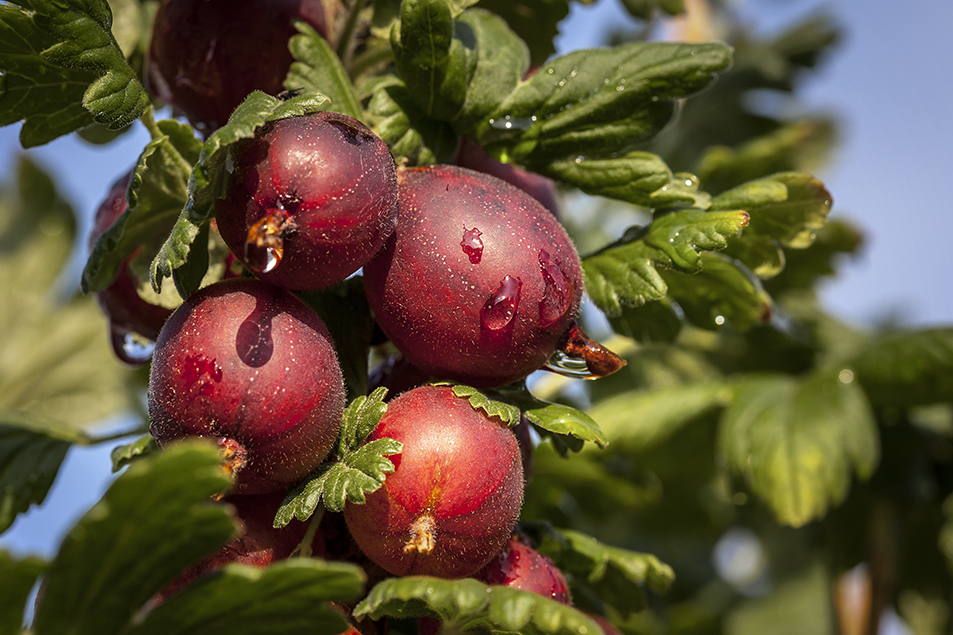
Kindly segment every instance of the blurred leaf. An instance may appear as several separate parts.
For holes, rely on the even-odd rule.
[[[338,57],[324,38],[305,22],[299,20],[295,25],[300,34],[290,38],[289,47],[296,61],[292,64],[285,82],[285,88],[292,91],[300,91],[325,95],[329,100],[330,109],[363,122],[363,111],[356,96],[351,82]]]
[[[686,174],[674,175],[665,163],[656,155],[645,152],[633,151],[617,157],[591,159],[580,157],[545,162],[531,167],[540,173],[576,187],[589,194],[603,196],[650,208],[661,208],[690,205],[702,209],[708,209],[711,199],[706,193],[698,191],[697,178]]]
[[[367,616],[375,620],[385,616],[399,617],[420,616],[437,617],[448,628],[466,631],[489,627],[493,632],[516,633],[523,635],[591,635],[600,631],[594,622],[577,610],[535,593],[502,586],[487,586],[473,579],[450,580],[421,576],[409,576],[401,578],[391,578],[377,584],[354,610],[354,617],[361,618]]]
[[[746,235],[728,240],[728,246],[721,253],[726,256],[741,263],[748,269],[762,280],[773,278],[783,271],[786,263],[785,253],[774,239],[765,236],[751,235]]]
[[[232,635],[239,632],[245,635],[336,635],[347,630],[347,623],[339,611],[331,607],[329,601],[346,602],[360,597],[365,579],[363,571],[353,564],[305,558],[294,558],[276,563],[264,569],[245,565],[231,564],[214,574],[200,579],[183,592],[166,600],[146,615],[142,623],[127,631],[131,635]]]
[[[798,527],[823,516],[831,506],[839,504],[847,495],[854,471],[862,479],[870,476],[879,459],[879,438],[872,412],[864,394],[856,383],[841,381],[835,373],[816,372],[803,379],[780,375],[753,376],[737,381],[732,401],[721,417],[719,449],[731,469],[743,475],[753,492],[766,502],[781,523]]]
[[[662,270],[661,275],[668,287],[668,295],[680,306],[689,322],[706,329],[716,329],[727,323],[736,329],[744,331],[769,320],[772,314],[773,303],[755,276],[744,271],[737,262],[732,262],[721,254],[705,252],[700,255],[700,271],[690,274],[679,271]]]
[[[624,616],[644,608],[646,600],[643,589],[645,585],[659,593],[667,592],[676,576],[672,568],[658,560],[655,556],[626,550],[606,545],[589,536],[574,530],[556,529],[547,523],[535,523],[521,526],[536,539],[539,551],[552,558],[558,568],[588,586],[604,601]]]
[[[134,441],[130,443],[118,446],[111,451],[111,459],[114,473],[119,471],[124,467],[143,457],[149,456],[158,451],[158,446],[154,437],[150,434],[144,434]]]
[[[874,407],[907,407],[953,400],[953,328],[936,328],[887,334],[872,340],[856,355],[846,362],[846,366],[853,371]]]
[[[0,411],[16,411],[62,422],[63,426],[76,427],[93,423],[132,405],[128,372],[116,364],[106,336],[107,329],[101,313],[91,298],[80,297],[67,302],[56,300],[53,287],[71,250],[76,224],[71,208],[58,194],[50,178],[25,158],[20,165],[18,195],[4,187],[0,201],[0,361]]]
[[[643,20],[647,20],[653,18],[659,10],[663,11],[671,15],[675,15],[684,12],[683,0],[623,0],[622,5],[632,16]]]
[[[37,611],[34,627],[38,633],[102,634],[122,632],[130,626],[145,603],[190,565],[211,553],[236,534],[236,527],[224,506],[212,503],[210,497],[227,489],[231,482],[220,465],[221,455],[215,446],[206,442],[190,441],[177,444],[151,458],[137,462],[115,480],[101,501],[88,511],[65,538],[46,575],[44,597]]]
[[[789,579],[784,580],[768,595],[743,602],[725,618],[725,631],[737,635],[762,635],[767,632],[776,635],[801,635],[808,633],[815,635],[833,635],[836,631],[834,627],[835,622],[832,611],[830,574],[820,562],[814,562]]]
[[[480,0],[477,6],[502,17],[519,38],[525,42],[529,51],[531,67],[541,65],[556,52],[554,40],[558,33],[558,24],[569,14],[569,0],[519,0],[515,3],[504,0]]]
[[[361,276],[356,275],[324,289],[297,293],[322,319],[332,336],[341,366],[349,399],[354,399],[367,393],[368,371],[368,353],[375,326],[365,295]]]
[[[65,455],[74,443],[86,444],[90,441],[86,436],[59,423],[25,413],[0,411],[0,534],[11,526],[18,515],[26,511],[33,505],[42,503],[54,481]]]
[[[627,44],[614,48],[576,51],[552,60],[516,88],[475,132],[474,136],[492,155],[530,165],[561,159],[602,158],[625,151],[657,134],[673,118],[676,100],[701,90],[713,81],[716,74],[729,67],[732,49],[722,44],[679,44],[656,42]]]
[[[0,577],[4,582],[4,591],[0,596],[0,632],[12,634],[19,633],[24,622],[24,617],[26,602],[37,579],[46,569],[46,563],[38,558],[30,557],[19,560],[0,550]]]
[[[40,145],[96,121],[112,129],[123,128],[138,118],[149,104],[148,96],[125,59],[111,31],[112,15],[106,0],[20,0],[15,4],[0,4],[0,62],[4,80],[0,97],[0,126],[24,120],[20,138],[23,148]]]
[[[214,214],[213,205],[215,200],[222,197],[225,190],[228,172],[226,165],[232,145],[244,139],[254,136],[256,130],[267,122],[326,109],[327,98],[318,94],[303,94],[285,102],[255,90],[235,110],[225,125],[214,132],[203,145],[189,179],[187,204],[182,208],[169,236],[153,260],[151,268],[151,282],[156,293],[161,293],[163,278],[172,277],[183,300],[197,289],[208,268],[208,226]]]
[[[858,229],[845,221],[834,219],[827,222],[824,227],[817,231],[815,241],[806,249],[785,251],[785,268],[774,278],[766,282],[766,287],[773,296],[778,297],[781,293],[794,289],[808,289],[813,287],[821,276],[830,276],[835,274],[835,265],[837,258],[857,252],[861,246],[863,238]]]
[[[140,248],[146,247],[150,261],[165,237],[169,234],[188,199],[188,183],[192,168],[198,159],[202,144],[195,136],[192,127],[173,120],[162,120],[157,125],[164,135],[146,144],[131,175],[127,193],[127,208],[97,240],[83,272],[82,285],[84,293],[99,291],[111,285],[122,264]]]
[[[659,217],[645,230],[628,232],[620,241],[582,260],[586,290],[593,302],[610,317],[620,316],[623,305],[637,306],[649,301],[664,298],[669,288],[658,269],[662,267],[688,272],[698,271],[701,264],[700,250],[722,249],[727,245],[727,238],[736,233],[748,223],[748,214],[742,211],[705,212],[694,209],[685,209]]]
[[[721,192],[750,180],[764,177],[770,174],[815,166],[813,157],[832,143],[833,126],[830,122],[821,120],[808,120],[785,125],[770,133],[753,139],[735,148],[714,145],[703,155],[695,168],[707,189],[713,192]]]
[[[680,428],[708,412],[728,404],[731,396],[731,391],[724,382],[711,381],[684,384],[649,390],[634,390],[620,393],[595,403],[589,414],[600,423],[615,452],[622,450],[644,452],[667,438]]]

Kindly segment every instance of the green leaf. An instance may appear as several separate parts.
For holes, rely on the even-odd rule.
[[[728,237],[735,234],[748,223],[748,214],[742,211],[704,212],[693,208],[671,213],[656,219],[647,229],[631,231],[620,241],[582,260],[585,287],[593,302],[610,317],[619,316],[623,305],[637,306],[645,302],[664,298],[669,288],[658,271],[660,267],[677,269],[688,273],[698,271],[701,263],[700,250],[722,249],[726,246]]]
[[[554,529],[548,522],[525,524],[525,529],[537,539],[539,551],[552,558],[557,567],[578,581],[587,585],[606,603],[614,607],[624,616],[644,608],[646,600],[643,589],[644,585],[659,593],[667,592],[675,578],[674,570],[654,556],[605,545],[592,537],[574,530]]]
[[[700,258],[701,270],[692,274],[663,270],[661,274],[668,287],[668,295],[677,302],[690,322],[702,328],[716,329],[727,323],[740,332],[770,320],[774,303],[763,289],[757,277],[739,267],[739,263],[731,261],[719,253],[703,253]]]
[[[331,48],[326,39],[321,36],[309,25],[301,20],[294,24],[300,34],[292,37],[289,43],[289,47],[296,61],[292,64],[284,84],[287,90],[324,94],[329,100],[328,107],[335,112],[350,116],[363,122],[363,111],[355,94],[351,81],[340,60]]]
[[[162,279],[172,277],[183,300],[197,289],[208,268],[208,226],[214,214],[213,202],[224,195],[228,173],[226,165],[233,145],[254,135],[256,130],[267,122],[326,109],[327,98],[317,94],[306,94],[284,101],[254,90],[235,110],[225,125],[214,132],[203,145],[189,179],[187,204],[182,208],[169,236],[154,258],[150,270],[151,283],[156,293],[162,293]]]
[[[640,342],[646,343],[659,342],[674,342],[683,327],[681,318],[666,298],[657,301],[649,302],[637,307],[622,305],[620,315],[610,318],[610,323],[614,332]]]
[[[373,87],[368,109],[375,133],[387,144],[398,163],[405,163],[411,166],[450,162],[457,147],[458,138],[448,123],[436,121],[426,115],[415,104],[411,93],[403,82],[392,76],[384,76],[377,81]]]
[[[634,390],[620,393],[596,403],[590,411],[590,415],[600,423],[614,450],[642,452],[663,441],[686,425],[717,408],[727,405],[732,393],[722,381],[688,383],[650,390]]]
[[[815,241],[806,249],[785,251],[785,268],[774,278],[766,282],[766,286],[773,296],[778,297],[781,293],[794,289],[808,289],[813,287],[821,277],[835,274],[835,264],[839,258],[857,251],[863,240],[860,231],[851,224],[837,219],[828,221],[816,234]]]
[[[368,443],[330,463],[323,464],[314,475],[297,486],[289,492],[278,511],[275,520],[275,527],[283,527],[296,518],[303,521],[311,517],[319,503],[323,503],[326,509],[333,512],[341,512],[348,501],[357,504],[364,504],[366,494],[374,492],[382,486],[387,474],[394,471],[394,464],[387,456],[401,453],[402,445],[391,438],[381,438]]]
[[[483,393],[477,389],[469,386],[457,384],[452,386],[452,391],[457,397],[467,398],[474,409],[480,409],[484,411],[488,417],[496,417],[509,427],[515,426],[519,422],[520,414],[520,409],[505,402],[492,400]]]
[[[477,6],[501,17],[521,40],[525,42],[529,52],[529,61],[531,66],[540,66],[556,52],[554,40],[558,33],[558,25],[569,13],[569,2],[565,0],[518,0],[514,2],[503,0],[480,0]]]
[[[358,618],[369,617],[376,620],[386,616],[396,617],[429,616],[439,618],[447,628],[467,631],[480,628],[490,628],[493,632],[516,633],[523,635],[591,635],[601,631],[594,622],[577,610],[535,593],[502,586],[487,586],[473,579],[450,580],[420,576],[387,579],[376,585],[354,611],[354,616]]]
[[[650,208],[662,208],[680,205],[706,209],[710,204],[709,194],[698,191],[697,179],[693,175],[684,174],[674,175],[666,164],[656,155],[647,152],[633,151],[617,157],[589,159],[581,156],[570,159],[562,159],[530,166],[535,170],[551,178],[570,184],[589,194],[603,196]]]
[[[541,435],[550,438],[561,454],[565,455],[567,450],[578,452],[587,441],[603,448],[607,445],[607,440],[598,424],[588,415],[577,409],[561,404],[552,403],[538,399],[531,394],[523,382],[499,391],[501,398],[517,406],[527,420],[533,424]]]
[[[143,457],[149,456],[158,451],[158,446],[154,437],[150,434],[144,434],[134,441],[130,443],[117,446],[111,453],[111,459],[114,473],[119,471],[124,467]]]
[[[476,61],[464,47],[460,39],[454,37],[454,21],[449,3],[445,0],[404,0],[401,5],[401,22],[391,31],[391,43],[399,76],[408,87],[415,104],[427,115],[441,121],[450,121],[456,116],[466,97],[467,85],[473,73]]]
[[[56,422],[27,413],[0,411],[0,534],[11,526],[18,515],[26,511],[33,505],[42,503],[54,481],[65,455],[74,443],[88,444],[87,437]]]
[[[953,395],[953,328],[934,328],[886,334],[870,341],[863,349],[845,363],[846,368],[852,370],[874,407],[907,407],[930,404],[950,400]]]
[[[632,16],[643,20],[648,20],[653,18],[660,9],[671,15],[675,15],[684,11],[683,0],[623,0],[622,5]]]
[[[163,239],[169,234],[188,199],[188,184],[191,171],[198,158],[202,146],[190,126],[171,120],[162,120],[157,125],[164,135],[150,141],[144,149],[130,178],[127,196],[127,209],[97,240],[82,275],[82,288],[85,293],[99,291],[111,285],[122,264],[139,249],[145,247],[150,260],[154,257]]]
[[[871,474],[879,458],[879,437],[870,406],[857,383],[845,381],[835,373],[817,372],[802,379],[780,375],[756,376],[740,380],[735,387],[733,400],[723,414],[719,434],[719,449],[731,469],[743,475],[753,492],[766,502],[780,523],[798,527],[823,516],[831,506],[843,501],[848,491],[853,473],[864,479]]]
[[[343,414],[338,450],[339,454],[343,455],[354,451],[359,448],[368,435],[376,428],[387,409],[387,404],[385,400],[387,388],[379,387],[367,396],[360,396],[351,401]]]
[[[138,118],[149,104],[149,98],[124,56],[111,32],[112,16],[106,0],[65,0],[59,3],[48,0],[21,0],[16,4],[0,5],[0,60],[3,82],[0,97],[0,126],[24,120],[20,137],[23,147],[37,146],[96,121],[112,129],[122,129]]]
[[[225,507],[211,502],[210,497],[228,488],[231,482],[220,465],[220,451],[208,442],[191,441],[180,443],[151,458],[137,462],[117,478],[98,504],[89,510],[65,538],[46,575],[44,598],[36,614],[34,629],[39,633],[101,634],[123,632],[148,600],[190,565],[211,553],[236,534],[236,527]]]
[[[130,635],[232,635],[238,632],[248,635],[336,635],[347,630],[347,624],[340,612],[329,606],[328,601],[347,602],[360,597],[365,579],[363,571],[355,565],[343,562],[329,562],[307,558],[293,558],[262,568],[233,564],[196,582],[185,591],[170,598],[148,613],[142,623],[129,631]]]
[[[321,290],[309,292],[300,292],[296,294],[307,302],[320,316],[332,335],[350,400],[367,393],[368,371],[368,353],[375,326],[367,301],[361,276],[352,276],[346,280]]]
[[[797,249],[806,248],[813,242],[816,232],[824,226],[832,204],[832,198],[820,181],[805,173],[791,172],[774,175],[761,181],[749,182],[716,198],[712,205],[712,209],[733,209],[744,208],[750,214],[750,223],[745,235],[754,234],[772,238],[785,247]]]
[[[723,44],[678,44],[656,42],[625,44],[614,48],[577,51],[554,59],[517,87],[472,135],[494,156],[527,164],[541,164],[554,159],[603,158],[626,151],[657,134],[671,119],[675,111],[675,101],[703,89],[731,64],[731,49]]]
[[[730,239],[727,248],[721,252],[725,256],[738,261],[762,280],[770,279],[782,272],[787,262],[785,253],[774,239],[753,234],[746,234],[741,236]]]
[[[0,632],[13,634],[20,632],[23,625],[26,602],[37,579],[46,569],[46,563],[38,558],[30,557],[19,560],[0,550],[0,577],[3,581],[4,591],[0,596]]]

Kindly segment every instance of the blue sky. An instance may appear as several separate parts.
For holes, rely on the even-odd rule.
[[[851,0],[823,3],[810,0],[751,0],[742,6],[746,21],[764,34],[822,7],[841,19],[846,37],[819,74],[804,85],[802,95],[812,106],[835,113],[843,123],[843,142],[832,164],[817,175],[826,182],[835,200],[834,212],[852,218],[863,228],[869,241],[862,257],[844,265],[841,276],[823,289],[825,302],[838,316],[867,325],[890,316],[915,325],[953,324],[952,278],[953,258],[948,244],[953,234],[953,204],[946,190],[953,165],[953,54],[947,43],[949,27],[953,24],[953,3],[948,0],[914,0],[901,4]],[[0,542],[6,548],[52,555],[63,531],[100,496],[109,473],[108,448],[72,452],[46,505],[22,518]],[[53,171],[63,191],[87,217],[95,210],[114,179],[131,167],[148,137],[139,125],[120,142],[100,149],[68,137],[29,152],[32,157]],[[595,45],[605,28],[631,22],[612,0],[602,0],[592,7],[576,5],[559,41],[562,50]],[[0,127],[0,171],[10,176],[18,148],[19,126]]]

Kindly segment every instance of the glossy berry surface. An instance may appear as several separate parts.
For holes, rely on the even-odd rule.
[[[240,145],[225,197],[215,203],[216,220],[221,235],[235,256],[260,279],[289,289],[310,290],[326,287],[354,273],[376,254],[393,231],[397,215],[397,177],[395,163],[386,145],[363,124],[345,115],[323,112],[273,121],[259,128],[254,138]]]
[[[502,550],[516,521],[522,504],[523,480],[519,448],[514,435],[499,419],[488,417],[483,410],[474,408],[466,398],[456,396],[449,386],[424,386],[403,394],[393,400],[368,441],[387,436],[403,443],[402,453],[390,457],[396,467],[380,489],[368,495],[365,504],[347,504],[344,517],[355,541],[370,559],[394,575],[431,575],[450,578],[464,577],[477,571]]]
[[[152,342],[156,339],[162,326],[173,310],[149,303],[138,295],[136,283],[129,269],[130,263],[137,254],[133,254],[121,264],[114,281],[106,288],[96,294],[97,300],[103,312],[109,320],[110,339],[114,352],[124,362],[134,365],[146,362],[148,357],[138,357],[131,354],[127,345],[129,336],[138,335]],[[131,175],[127,174],[118,179],[111,187],[109,193],[96,212],[89,240],[89,247],[91,251],[98,238],[115,223],[127,208],[126,192]]]
[[[297,32],[291,22],[296,19],[303,20],[323,36],[327,31],[323,6],[321,0],[162,0],[156,13],[146,69],[147,82],[152,93],[184,113],[197,128],[207,134],[224,125],[234,109],[255,89],[275,96],[283,90],[283,81],[293,61],[287,42]]]
[[[567,605],[571,605],[571,595],[566,579],[550,558],[540,553],[528,545],[513,537],[507,543],[503,551],[473,577],[489,585],[501,585],[532,592]]]
[[[155,348],[149,386],[150,430],[161,446],[186,436],[203,436],[218,439],[225,449],[236,452],[237,482],[234,494],[250,494],[278,490],[303,478],[325,459],[339,431],[345,396],[342,375],[332,341],[322,321],[309,307],[285,290],[251,279],[234,279],[216,283],[198,291],[173,313],[161,332]]]
[[[575,318],[582,293],[582,273],[578,255],[562,226],[540,203],[521,190],[493,176],[452,165],[401,170],[398,226],[383,251],[363,268],[368,299],[381,329],[411,362],[431,375],[480,387],[498,386],[522,379],[547,363]]]

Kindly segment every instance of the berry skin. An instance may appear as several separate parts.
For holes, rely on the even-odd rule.
[[[523,191],[495,177],[456,166],[433,166],[401,170],[398,222],[393,238],[364,269],[365,288],[379,326],[409,361],[431,375],[480,387],[498,386],[520,380],[546,364],[575,319],[583,289],[581,267],[577,253],[561,225],[542,205]]]
[[[502,585],[535,593],[566,605],[571,605],[571,597],[569,587],[563,574],[554,564],[551,559],[512,536],[502,552],[473,577],[489,585]]]
[[[262,280],[293,290],[315,290],[339,282],[362,267],[382,246],[393,231],[397,216],[397,176],[395,163],[385,143],[363,124],[347,116],[327,111],[270,122],[257,130],[255,137],[241,144],[225,196],[215,203],[216,222],[221,235],[235,256]]]
[[[403,443],[402,453],[390,457],[396,467],[379,490],[368,495],[363,505],[348,503],[344,512],[347,525],[356,543],[370,559],[394,575],[430,575],[449,578],[465,577],[479,570],[503,548],[517,519],[522,502],[523,487],[519,448],[515,436],[501,421],[470,405],[468,398],[458,397],[449,386],[423,386],[396,397],[367,441],[389,436]]]
[[[133,254],[120,265],[116,278],[109,286],[96,294],[99,305],[110,322],[110,338],[113,349],[118,358],[127,364],[136,365],[144,363],[148,359],[130,355],[124,346],[127,336],[135,334],[151,341],[156,339],[162,326],[173,310],[151,304],[139,296],[129,266],[136,254]],[[118,179],[112,186],[107,196],[96,212],[88,244],[91,251],[97,240],[127,209],[126,192],[131,174],[126,174]]]
[[[197,129],[207,134],[224,125],[234,109],[255,89],[275,96],[283,90],[283,81],[293,61],[287,41],[297,33],[291,22],[300,18],[324,37],[327,31],[324,10],[321,0],[163,0],[156,13],[146,67],[148,89],[161,100],[183,112]]]
[[[219,440],[225,451],[234,454],[238,479],[233,494],[262,493],[284,488],[306,476],[326,458],[339,431],[345,398],[343,380],[333,343],[323,322],[309,307],[288,292],[253,279],[234,279],[215,283],[195,293],[175,311],[161,331],[154,354],[149,387],[150,431],[161,446],[186,436],[208,436]]]

